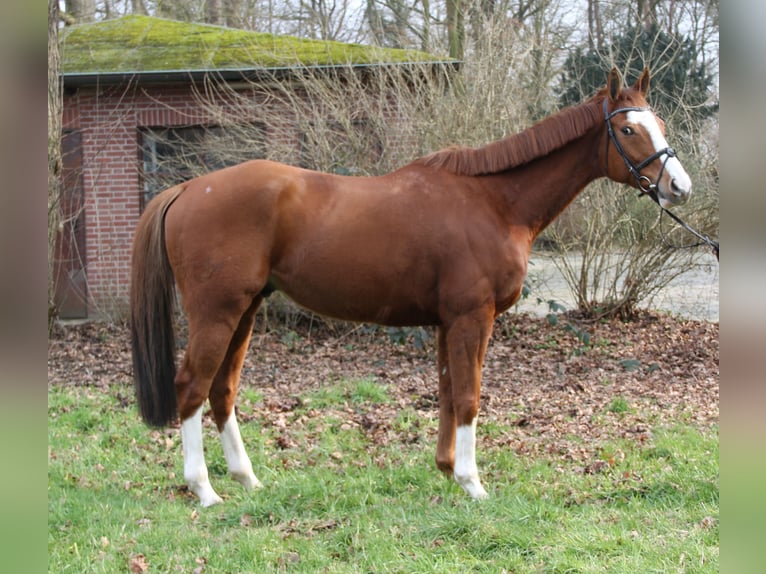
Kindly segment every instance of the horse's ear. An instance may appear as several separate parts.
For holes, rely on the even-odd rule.
[[[614,103],[619,97],[622,91],[623,85],[622,77],[619,71],[616,67],[613,67],[609,74],[607,82],[607,90],[609,98]]]
[[[649,68],[645,67],[633,87],[646,98],[648,92],[650,83],[650,75]]]

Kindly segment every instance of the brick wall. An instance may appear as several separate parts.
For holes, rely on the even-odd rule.
[[[199,104],[189,87],[122,87],[83,88],[64,96],[63,126],[64,130],[78,130],[82,133],[83,183],[85,194],[86,238],[86,273],[89,292],[89,316],[95,316],[125,311],[129,287],[130,253],[132,236],[139,217],[142,188],[139,148],[139,132],[141,128],[210,124],[216,123]],[[297,146],[298,134],[289,145]]]
[[[221,124],[220,116],[214,117],[208,114],[232,114],[241,120],[244,115],[251,115],[250,121],[259,121],[258,114],[268,114],[266,138],[269,156],[293,163],[300,163],[301,135],[287,108],[280,109],[274,99],[262,93],[252,95],[247,110],[232,103],[222,94],[205,94],[205,101],[215,106],[200,105],[199,96],[188,86],[163,87],[130,85],[100,88],[80,88],[64,96],[63,126],[65,130],[79,130],[82,135],[83,184],[85,200],[86,252],[84,259],[89,294],[88,313],[91,317],[124,312],[127,307],[132,236],[140,214],[143,187],[139,149],[140,130],[144,128]]]

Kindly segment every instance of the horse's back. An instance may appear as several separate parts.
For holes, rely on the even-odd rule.
[[[478,283],[492,290],[496,281],[484,279],[496,264],[504,233],[495,220],[486,217],[479,190],[462,188],[460,183],[430,167],[410,166],[381,177],[347,177],[311,171],[265,160],[254,160],[191,180],[168,213],[166,223],[168,252],[182,292],[191,292],[202,301],[218,292],[231,299],[259,294],[268,283],[307,308],[336,318],[392,324],[424,324],[438,322],[440,302],[444,300],[446,280],[456,293],[474,289]],[[477,298],[495,297],[490,292]]]

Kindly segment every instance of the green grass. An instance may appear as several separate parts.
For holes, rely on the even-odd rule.
[[[128,572],[130,560],[145,560],[151,572],[373,572],[589,573],[594,572],[718,572],[718,431],[702,431],[683,424],[655,429],[652,444],[623,441],[598,445],[602,464],[597,472],[587,472],[557,456],[536,460],[515,455],[507,448],[479,447],[479,464],[490,499],[479,503],[469,500],[459,488],[436,471],[433,461],[432,421],[418,421],[422,439],[408,444],[372,444],[362,429],[317,416],[322,432],[295,435],[298,445],[281,451],[272,442],[274,430],[255,421],[242,425],[243,437],[265,489],[248,494],[228,478],[214,427],[206,427],[206,451],[213,484],[226,503],[202,510],[182,487],[182,463],[178,430],[151,430],[139,423],[128,388],[53,387],[49,388],[48,563],[50,572]],[[371,380],[333,382],[321,391],[307,392],[295,415],[346,405],[374,408],[391,402],[385,388]],[[487,421],[487,434],[480,429],[480,440],[518,432],[495,421]],[[391,425],[415,426],[416,411],[405,408]]]
[[[347,402],[354,404],[358,404],[367,402],[375,404],[380,403],[385,403],[389,401],[389,394],[387,388],[371,379],[363,379],[359,380],[348,380],[326,385],[313,392],[307,393],[303,398],[303,402],[313,408],[323,408]]]
[[[611,402],[608,408],[609,411],[616,414],[629,412],[630,408],[626,399],[622,397],[615,397]]]

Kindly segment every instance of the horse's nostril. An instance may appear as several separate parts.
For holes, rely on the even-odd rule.
[[[671,187],[672,191],[678,194],[683,193],[684,190],[680,187],[679,186],[675,178],[671,180]]]

